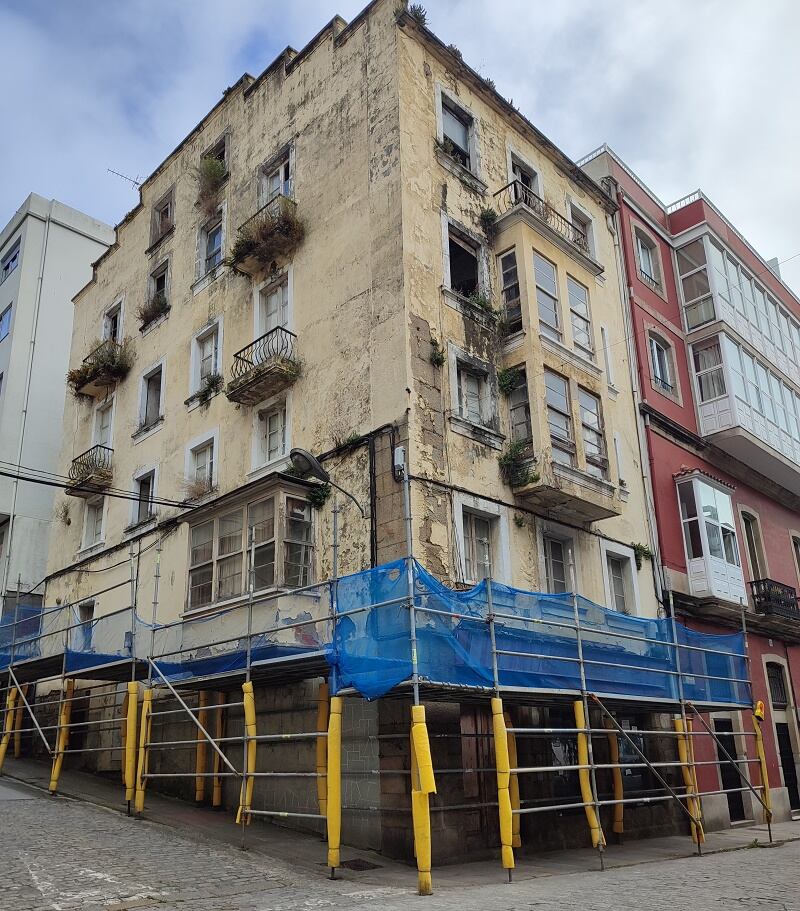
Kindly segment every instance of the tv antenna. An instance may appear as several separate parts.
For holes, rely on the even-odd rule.
[[[108,172],[128,182],[135,188],[141,187],[141,182],[139,179],[139,175],[134,179],[115,170],[110,168],[106,168]]]

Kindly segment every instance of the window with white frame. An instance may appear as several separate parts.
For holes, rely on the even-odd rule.
[[[523,327],[520,291],[516,252],[512,250],[499,257],[499,266],[501,277],[503,320],[507,334],[521,331]]]
[[[191,467],[192,475],[191,479],[196,490],[210,490],[214,487],[215,454],[214,440],[210,439],[195,447],[191,451]]]
[[[590,255],[593,253],[592,222],[591,218],[581,209],[573,204],[569,204],[569,211],[570,221],[574,229],[573,236],[574,242],[585,252]]]
[[[573,423],[569,390],[569,383],[566,378],[546,368],[544,372],[546,394],[547,414],[551,442],[552,458],[556,462],[570,466],[574,465],[575,449],[573,434]]]
[[[702,238],[693,241],[676,251],[676,259],[681,280],[687,329],[691,330],[715,318],[715,309],[708,276],[705,249]]]
[[[492,549],[493,523],[498,520],[471,511],[463,508],[462,514],[464,549],[464,566],[465,580],[469,582],[477,582],[492,575]]]
[[[486,373],[480,371],[469,365],[459,362],[457,370],[459,413],[463,419],[478,425],[487,425],[489,420],[488,385]]]
[[[13,272],[17,267],[19,263],[20,253],[20,246],[19,241],[14,248],[0,261],[0,284],[2,284]]]
[[[532,197],[539,194],[538,176],[534,170],[512,154],[511,159],[511,171],[514,184],[514,200],[517,204],[521,202],[532,207],[533,201]]]
[[[94,444],[111,448],[112,444],[112,433],[113,399],[99,406],[95,413],[94,436]]]
[[[636,244],[636,250],[639,266],[640,276],[644,279],[645,283],[651,286],[660,287],[661,281],[657,250],[654,241],[639,229],[635,229],[634,233]]]
[[[105,501],[103,497],[96,497],[86,501],[83,542],[85,548],[91,547],[103,541],[103,525]]]
[[[105,312],[103,319],[103,339],[109,339],[117,342],[121,342],[122,334],[122,304],[120,300]]]
[[[648,344],[650,357],[652,382],[654,387],[663,392],[672,393],[674,389],[673,367],[671,346],[659,336],[651,333],[648,336]]]
[[[474,163],[471,152],[471,135],[474,128],[474,120],[468,112],[448,98],[443,96],[441,104],[443,143],[446,152],[468,170],[474,170]]]
[[[164,260],[150,275],[150,300],[158,303],[162,305],[166,305],[168,298],[168,270],[169,264],[168,260]]]
[[[174,225],[174,192],[172,189],[165,194],[153,208],[151,235],[151,245],[160,239],[171,230]]]
[[[201,234],[201,253],[204,273],[208,273],[218,267],[222,261],[223,223],[221,211],[204,225]]]
[[[259,291],[259,316],[262,335],[267,333],[278,327],[287,327],[289,317],[289,284],[287,276],[283,276],[280,280],[265,287]]]
[[[151,470],[136,477],[134,482],[135,486],[136,500],[134,506],[134,513],[133,520],[134,524],[142,523],[150,520],[154,515],[153,499],[155,495],[155,470]]]
[[[579,404],[584,451],[587,473],[604,480],[608,474],[608,462],[603,423],[601,402],[599,397],[582,388],[579,388]]]
[[[277,161],[273,161],[262,170],[262,199],[265,205],[280,195],[290,199],[293,194],[293,185],[291,167],[291,157],[288,149]]]
[[[726,395],[726,390],[722,354],[719,339],[712,340],[693,347],[693,360],[697,381],[700,401],[704,402]]]
[[[767,577],[766,564],[760,527],[758,519],[754,514],[742,511],[740,515],[751,573],[751,580],[759,580]]]
[[[449,265],[448,288],[464,297],[468,298],[478,293],[480,289],[479,272],[479,259],[477,246],[450,226],[448,239],[449,249]]]
[[[567,275],[567,284],[573,339],[574,344],[589,358],[594,359],[594,345],[589,306],[589,291],[586,287],[571,277]]]
[[[194,389],[201,389],[210,378],[219,374],[219,324],[215,324],[195,338],[195,376]]]
[[[287,450],[286,427],[286,402],[283,401],[260,411],[258,417],[261,436],[261,450],[263,463],[268,464],[285,457]]]
[[[543,540],[546,585],[548,593],[557,594],[567,592],[570,584],[569,575],[569,566],[571,543],[566,539],[554,536],[544,535]]]
[[[296,587],[308,585],[311,580],[313,546],[311,508],[309,502],[296,497],[287,497],[283,546],[284,550],[284,583],[289,586]]]
[[[611,602],[609,606],[621,613],[630,614],[629,598],[626,588],[626,574],[628,561],[618,556],[609,553],[606,557],[609,583],[609,591]]]
[[[536,292],[539,318],[540,332],[544,335],[556,340],[561,340],[560,315],[557,281],[556,267],[538,253],[534,253],[534,269],[536,285]]]
[[[0,341],[4,340],[9,335],[10,331],[12,315],[12,305],[8,305],[0,314]]]
[[[532,428],[530,402],[528,392],[527,377],[524,368],[517,368],[516,382],[508,398],[508,403],[510,419],[511,435],[512,441],[527,444],[532,442]]]
[[[140,425],[139,430],[145,430],[155,425],[162,418],[163,382],[163,365],[159,365],[143,377],[142,384],[140,406]]]
[[[721,560],[732,566],[740,567],[731,496],[721,489],[696,477],[678,483],[677,488],[687,558],[691,560],[708,556]]]

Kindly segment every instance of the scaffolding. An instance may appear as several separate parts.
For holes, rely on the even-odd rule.
[[[407,732],[378,737],[409,741],[409,769],[369,769],[371,776],[405,775],[410,779],[410,812],[420,894],[432,892],[430,814],[484,808],[497,814],[501,863],[510,881],[521,839],[524,816],[582,809],[601,867],[607,843],[601,811],[610,810],[614,835],[622,838],[626,805],[672,802],[684,817],[698,854],[704,841],[702,800],[732,789],[699,789],[698,767],[728,764],[771,823],[769,788],[761,732],[763,705],[753,706],[744,611],[741,632],[718,636],[692,631],[674,619],[630,617],[594,604],[573,591],[556,595],[523,591],[487,579],[468,591],[451,591],[409,557],[366,571],[267,595],[255,591],[255,542],[251,537],[246,599],[230,608],[158,623],[161,543],[157,545],[151,618],[143,621],[135,607],[137,582],[132,561],[130,606],[95,619],[81,619],[75,605],[62,605],[0,625],[0,674],[4,705],[0,744],[0,771],[11,741],[18,756],[22,734],[37,738],[52,761],[51,792],[55,793],[65,755],[92,750],[118,752],[128,812],[143,813],[148,782],[173,779],[193,780],[195,800],[222,807],[225,781],[236,782],[243,847],[253,817],[300,820],[325,835],[331,878],[341,865],[342,811],[381,812],[379,807],[342,807],[342,728],[345,699],[410,698],[411,712]],[[483,703],[490,712],[493,762],[473,768],[433,768],[431,741],[449,734],[428,734],[425,700]],[[312,729],[299,731],[259,730],[256,687],[280,687],[299,681],[318,681]],[[432,806],[439,777],[466,773],[495,777],[496,800]],[[735,730],[732,735],[753,739],[755,756],[733,757],[703,716],[718,710],[752,712],[753,731]],[[581,799],[542,804],[523,798],[525,776],[577,774]],[[527,738],[575,738],[577,762],[528,766],[519,764],[520,744]],[[312,808],[254,807],[257,782],[308,781]],[[310,768],[260,768],[258,745],[314,744]],[[562,706],[571,712],[575,723],[560,727],[514,725],[513,712],[519,707]],[[619,710],[672,714],[673,728],[629,731],[618,722]],[[659,784],[658,794],[626,796],[623,772],[645,768]],[[194,750],[194,768],[177,771],[151,770],[154,754]],[[119,745],[86,747],[74,734],[104,727],[117,732]],[[676,747],[674,760],[652,761],[643,746],[646,737],[669,739]],[[696,738],[709,737],[717,746],[717,760],[695,759]],[[174,720],[188,723],[190,736],[159,739],[157,733]],[[86,718],[92,701],[115,700],[111,718]],[[610,773],[614,796],[603,796],[598,787],[597,772]],[[408,480],[405,484],[407,551],[412,553]],[[33,700],[32,693],[51,688],[58,700]],[[598,745],[607,744],[609,762],[597,759]],[[43,705],[58,716],[53,724],[45,718]],[[750,767],[758,766],[758,785],[751,783]],[[621,747],[638,761],[623,760]],[[672,769],[683,783],[668,780]]]

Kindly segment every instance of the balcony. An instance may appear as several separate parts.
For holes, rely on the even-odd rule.
[[[304,238],[305,229],[297,214],[297,206],[294,200],[278,193],[239,227],[230,258],[230,264],[235,271],[252,277],[272,269],[278,262],[290,259]]]
[[[495,224],[496,235],[500,234],[520,219],[578,261],[593,274],[598,275],[604,271],[603,266],[593,258],[588,237],[582,229],[574,224],[533,191],[518,180],[514,180],[493,195],[499,216]]]
[[[282,391],[294,383],[300,372],[300,365],[295,356],[296,335],[283,327],[276,327],[235,354],[231,374],[231,379],[225,391],[227,398],[240,404],[253,405]]]
[[[113,479],[113,449],[103,445],[95,445],[72,461],[69,473],[69,484],[66,489],[67,494],[83,498],[89,498],[94,496],[110,486]]]
[[[106,339],[95,347],[84,359],[80,366],[69,371],[66,379],[76,395],[84,395],[97,398],[105,398],[110,389],[126,376],[131,367],[131,356],[128,346],[111,339]]]
[[[800,610],[796,590],[789,586],[770,579],[761,579],[750,582],[751,594],[755,611],[760,614],[785,620],[800,621]]]
[[[532,475],[529,483],[515,487],[515,496],[528,505],[545,510],[555,520],[584,524],[620,515],[622,510],[622,503],[615,485],[578,468],[552,460],[548,466],[543,466],[539,475]]]

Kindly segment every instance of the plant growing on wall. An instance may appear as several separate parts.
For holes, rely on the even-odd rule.
[[[496,232],[496,223],[499,216],[496,210],[490,206],[484,206],[479,210],[478,220],[482,230],[490,243],[494,240]]]
[[[304,240],[305,230],[302,221],[298,218],[294,204],[289,200],[281,200],[281,205],[274,211],[269,211],[248,223],[239,233],[235,242],[230,257],[225,263],[235,269],[251,256],[263,267],[269,269],[281,258],[285,259],[290,257]]]
[[[513,367],[511,368],[502,368],[497,371],[497,375],[498,387],[500,391],[504,396],[508,397],[517,386],[521,373],[519,368]]]
[[[182,486],[187,500],[197,500],[209,493],[214,489],[211,478],[197,479],[187,479],[183,481]]]
[[[444,364],[446,360],[446,356],[444,350],[439,342],[436,338],[432,337],[430,343],[431,347],[429,359],[431,364],[440,369]]]
[[[512,487],[520,487],[535,483],[539,480],[539,475],[531,470],[529,457],[525,443],[518,440],[510,443],[498,458],[501,475],[506,484]]]
[[[652,561],[653,553],[649,546],[641,543],[632,543],[631,546],[634,552],[635,563],[638,571],[642,568],[644,558]]]
[[[68,527],[71,523],[70,508],[69,503],[63,499],[59,504],[55,511],[55,520]]]
[[[421,4],[413,3],[408,6],[408,15],[412,18],[420,25],[424,27],[427,25],[427,13],[424,7]]]
[[[142,331],[162,316],[169,312],[170,306],[163,291],[159,291],[154,294],[144,303],[139,306],[136,312],[136,316],[140,323],[140,331]]]
[[[207,405],[211,398],[221,390],[224,384],[224,380],[222,375],[218,373],[214,373],[209,375],[205,378],[201,387],[194,395],[194,399],[200,402],[201,406]]]
[[[330,485],[326,483],[322,483],[316,485],[308,490],[305,497],[314,509],[322,509],[330,496],[332,491]]]
[[[215,214],[218,207],[218,197],[219,191],[227,175],[227,168],[225,162],[216,156],[204,156],[194,171],[198,180],[198,194],[197,203],[200,209],[209,217]]]
[[[68,371],[67,376],[67,382],[75,395],[79,394],[79,390],[88,383],[95,381],[104,385],[111,385],[115,382],[124,378],[131,369],[133,359],[130,340],[126,338],[120,345],[110,339],[102,342],[95,340],[90,354],[81,365]]]
[[[496,315],[496,311],[493,309],[491,298],[485,293],[478,289],[476,289],[469,294],[466,299],[473,306],[491,315]]]

